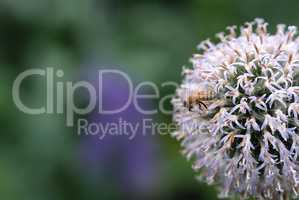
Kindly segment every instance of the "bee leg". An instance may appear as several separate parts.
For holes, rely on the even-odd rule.
[[[199,102],[200,108],[202,104],[203,107],[205,107],[205,109],[208,109],[206,105],[207,104],[202,103],[204,102]]]
[[[191,111],[192,111],[193,106],[189,106],[188,110]]]
[[[190,112],[191,111],[193,107],[194,106],[189,105],[186,100],[185,102],[184,100],[183,104],[185,108],[186,106]]]

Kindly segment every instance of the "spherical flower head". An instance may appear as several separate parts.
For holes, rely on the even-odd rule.
[[[293,26],[278,25],[275,35],[267,32],[267,24],[261,19],[256,19],[252,22],[248,22],[237,31],[237,26],[228,27],[228,34],[222,33],[216,34],[220,41],[217,45],[208,40],[204,41],[198,46],[200,53],[193,56],[191,60],[193,69],[183,69],[184,79],[173,100],[174,110],[174,119],[180,128],[171,134],[181,141],[183,153],[187,158],[192,160],[194,170],[200,170],[200,178],[208,183],[214,183],[220,190],[220,197],[238,196],[245,199],[252,197],[259,199],[279,199],[294,198],[298,196],[299,188],[299,165],[298,161],[299,147],[299,122],[298,118],[299,110],[299,40],[296,36],[297,27]]]

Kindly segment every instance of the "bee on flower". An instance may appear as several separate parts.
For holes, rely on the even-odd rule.
[[[228,34],[222,32],[216,35],[220,42],[214,44],[211,40],[206,40],[198,45],[201,54],[196,54],[191,58],[192,69],[183,68],[184,81],[172,102],[174,106],[174,119],[178,125],[178,130],[171,134],[181,141],[184,155],[193,161],[193,169],[200,172],[200,179],[210,184],[215,184],[220,190],[219,197],[239,197],[243,199],[252,198],[269,200],[274,199],[290,199],[299,197],[299,75],[299,40],[296,27],[279,24],[275,33],[268,33],[268,23],[259,18],[246,23],[238,29],[235,25],[227,28]]]

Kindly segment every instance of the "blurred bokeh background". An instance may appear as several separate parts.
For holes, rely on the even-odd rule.
[[[95,137],[77,134],[76,128],[66,128],[64,115],[48,115],[30,116],[19,111],[13,103],[11,92],[13,82],[17,75],[26,69],[53,67],[65,71],[64,81],[88,80],[96,86],[94,74],[97,70],[114,68],[123,70],[137,83],[141,81],[151,81],[158,84],[168,81],[180,82],[182,65],[189,65],[188,59],[196,50],[196,45],[202,40],[224,30],[227,25],[239,25],[256,17],[265,18],[270,24],[270,30],[274,30],[277,23],[282,23],[299,25],[299,1],[252,0],[248,1],[218,0],[193,0],[187,1],[169,0],[0,0],[0,113],[1,128],[0,151],[0,198],[10,200],[63,200],[70,199],[74,200],[125,199],[217,199],[216,190],[212,187],[197,182],[190,163],[181,156],[179,144],[168,135],[138,136],[133,140],[120,136],[110,136],[100,140]],[[38,107],[45,102],[45,86],[42,79],[31,79],[24,85],[22,97],[25,102]],[[125,112],[107,117],[94,113],[83,117],[96,122],[115,122],[121,117],[131,122],[137,122],[145,117],[130,106]],[[104,90],[104,101],[113,106],[119,104],[125,94],[120,80],[107,79],[107,86]],[[171,123],[171,115],[156,114],[150,117],[156,122]],[[174,89],[164,87],[161,91],[161,97],[174,93]],[[84,93],[79,93],[76,97],[79,104],[84,104]],[[144,102],[144,106],[157,106],[158,101]]]

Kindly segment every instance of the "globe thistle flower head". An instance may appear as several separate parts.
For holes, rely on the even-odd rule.
[[[272,34],[267,31],[268,24],[261,19],[256,19],[252,22],[247,22],[238,31],[236,26],[227,27],[228,34],[220,33],[216,35],[220,40],[217,45],[208,40],[204,41],[198,45],[200,53],[191,57],[192,69],[183,69],[184,79],[173,100],[174,110],[174,119],[179,127],[172,135],[181,141],[184,155],[193,161],[193,167],[196,171],[200,170],[201,178],[210,184],[216,184],[221,191],[220,197],[238,195],[242,198],[254,197],[260,199],[281,199],[297,197],[299,190],[299,165],[298,160],[299,148],[298,121],[299,107],[299,40],[296,36],[297,28],[293,26],[278,25],[276,33]]]

